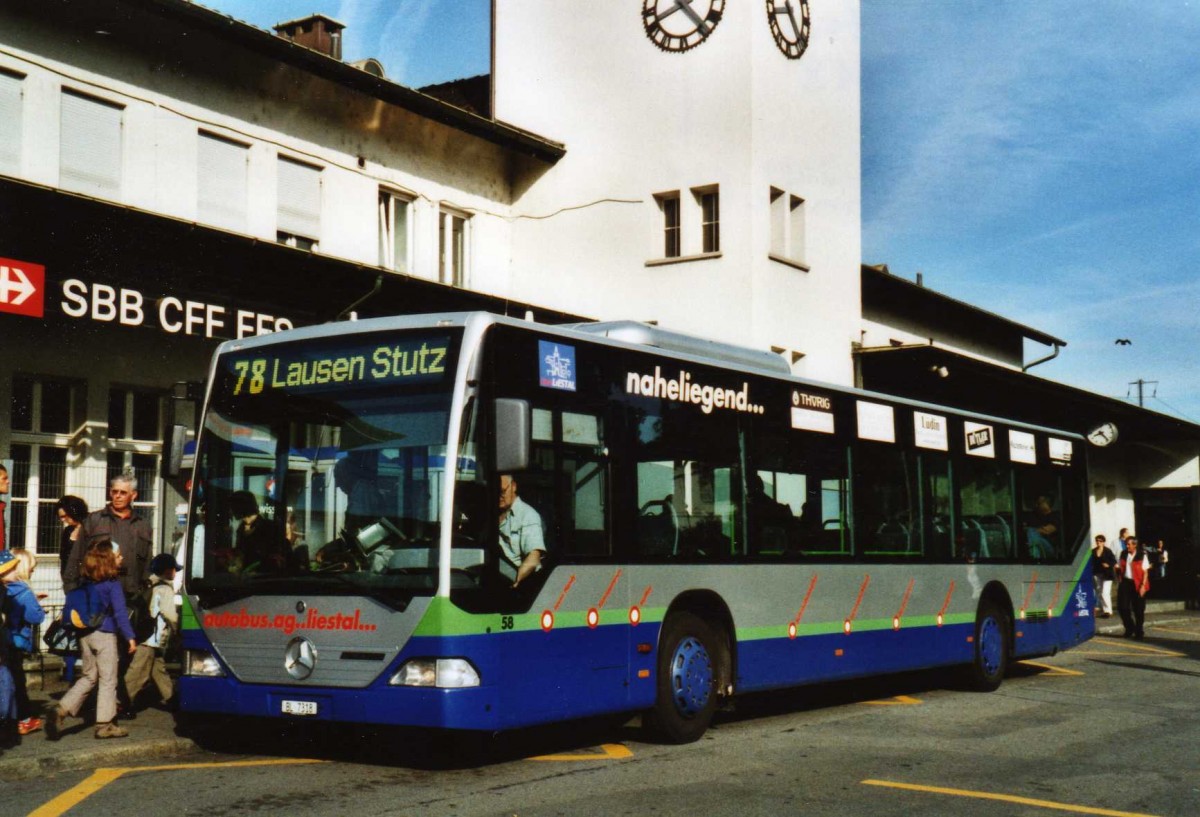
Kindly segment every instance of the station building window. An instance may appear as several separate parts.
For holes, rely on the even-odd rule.
[[[23,76],[0,68],[0,174],[11,175],[19,175],[21,170],[22,148],[22,126]]]
[[[692,192],[699,207],[700,214],[701,240],[700,252],[705,253],[715,253],[720,252],[720,219],[719,190],[716,185],[700,188],[695,188]]]
[[[459,287],[467,286],[468,252],[468,240],[470,216],[464,212],[442,207],[439,214],[439,281]]]
[[[318,167],[280,156],[277,165],[277,243],[305,250],[318,251],[321,227],[322,169]]]
[[[243,233],[247,231],[249,145],[224,138],[215,134],[199,131],[197,194],[197,214],[200,221],[227,229]]]
[[[806,249],[806,203],[804,199],[775,187],[770,187],[770,246],[769,255],[772,259],[807,270]]]
[[[410,258],[412,220],[411,216],[413,197],[404,193],[380,188],[378,206],[379,234],[379,266],[405,274],[411,271]]]
[[[655,200],[661,214],[662,222],[662,258],[676,258],[682,256],[682,233],[680,203],[680,197],[678,191],[654,195]]]
[[[102,198],[115,200],[120,198],[122,181],[122,139],[124,107],[119,104],[87,95],[65,88],[61,97],[60,128],[60,186],[65,189]]]
[[[10,450],[13,466],[11,477],[11,501],[9,505],[10,547],[24,547],[39,553],[57,553],[59,525],[56,520],[54,504],[65,493],[84,494],[88,485],[82,469],[72,467],[69,459],[72,443],[82,424],[84,389],[83,384],[67,380],[20,375],[13,377],[10,413],[13,441]]]

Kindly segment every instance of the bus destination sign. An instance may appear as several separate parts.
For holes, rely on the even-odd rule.
[[[437,338],[424,337],[356,345],[352,347],[308,344],[292,344],[266,349],[255,355],[228,355],[223,362],[224,373],[233,380],[230,392],[233,396],[257,395],[278,392],[298,393],[335,386],[367,386],[397,384],[407,385],[438,382],[446,375],[450,339],[444,336]]]

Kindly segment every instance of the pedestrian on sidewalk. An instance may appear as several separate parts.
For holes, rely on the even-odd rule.
[[[1124,627],[1124,638],[1144,639],[1145,597],[1150,587],[1150,559],[1141,547],[1136,537],[1131,535],[1126,542],[1126,552],[1120,557],[1119,566],[1120,583],[1118,590],[1118,606]]]
[[[20,735],[29,734],[42,728],[42,718],[35,717],[28,695],[24,664],[25,657],[34,650],[33,627],[45,621],[46,615],[29,583],[35,564],[34,556],[24,549],[0,550],[0,579],[3,583],[4,595],[1,601],[11,646],[9,668],[13,680],[18,719],[17,730]]]
[[[1129,537],[1128,528],[1122,528],[1119,530],[1118,541],[1119,545],[1118,556],[1123,555],[1127,549],[1127,540]]]
[[[117,698],[119,655],[120,645],[127,644],[127,653],[136,652],[137,643],[129,621],[123,590],[119,581],[121,558],[111,542],[102,541],[94,545],[83,558],[80,573],[83,582],[92,582],[104,615],[101,624],[81,639],[82,674],[50,714],[44,726],[49,740],[59,740],[65,718],[78,714],[91,691],[98,686],[95,738],[101,739],[125,737],[129,732],[115,723]]]
[[[1106,537],[1102,534],[1098,534],[1095,538],[1095,542],[1093,550],[1093,577],[1101,618],[1108,618],[1112,616],[1111,588],[1117,569],[1117,558],[1110,548],[1106,544]]]
[[[177,570],[183,569],[170,554],[162,553],[152,559],[149,566],[151,583],[149,615],[154,627],[149,636],[139,644],[124,678],[128,700],[135,702],[140,691],[152,680],[157,688],[164,705],[169,708],[174,705],[174,686],[166,668],[165,655],[168,644],[178,630],[178,616],[175,609],[173,580]]]
[[[1167,564],[1169,560],[1169,555],[1164,542],[1161,538],[1158,542],[1157,557],[1156,561],[1157,569],[1157,578],[1165,580],[1166,576]]]
[[[62,579],[64,595],[70,589],[67,585],[67,567],[73,551],[80,537],[82,523],[89,513],[86,502],[80,497],[72,495],[64,495],[56,502],[56,515],[63,527],[60,536],[60,578]],[[64,656],[64,679],[69,685],[74,682],[77,656],[72,653]]]

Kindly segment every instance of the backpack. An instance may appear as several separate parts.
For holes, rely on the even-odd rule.
[[[136,640],[140,644],[146,641],[155,633],[157,625],[157,616],[151,614],[151,607],[153,591],[157,585],[146,584],[138,593],[126,599],[131,626]]]
[[[62,615],[63,626],[71,628],[81,635],[86,635],[100,626],[109,611],[96,589],[95,583],[89,581],[83,583],[66,594]]]

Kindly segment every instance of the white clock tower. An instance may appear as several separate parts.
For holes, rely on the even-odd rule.
[[[513,190],[512,274],[506,288],[512,296],[603,319],[628,317],[731,342],[780,349],[800,374],[842,383],[852,382],[850,347],[860,328],[860,166],[859,3],[855,0],[618,0],[582,3],[553,0],[497,0],[495,4],[495,118],[563,142],[567,156],[537,179]]]

